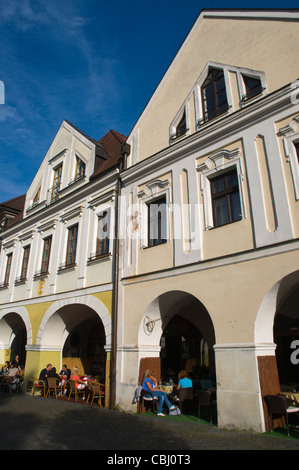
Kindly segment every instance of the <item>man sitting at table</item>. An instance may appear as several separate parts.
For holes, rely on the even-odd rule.
[[[62,367],[62,370],[61,370],[59,375],[62,376],[66,376],[66,379],[67,381],[70,380],[71,374],[71,370],[67,368],[67,366],[65,363]]]
[[[44,382],[45,386],[45,395],[47,394],[48,386],[48,384],[47,379],[52,368],[52,364],[48,364],[46,368],[41,371],[39,376],[39,380]]]
[[[147,391],[150,392],[153,396],[158,398],[158,411],[157,416],[165,416],[165,414],[163,414],[162,409],[164,403],[166,404],[170,411],[176,408],[176,406],[172,405],[171,404],[166,394],[163,390],[158,389],[157,384],[157,380],[155,379],[153,371],[148,369],[145,373],[145,375],[142,384],[142,388]]]

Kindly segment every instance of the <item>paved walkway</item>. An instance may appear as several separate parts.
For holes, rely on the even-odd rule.
[[[299,441],[271,437],[243,432],[222,430],[212,426],[199,423],[195,421],[188,424],[176,417],[159,418],[155,416],[145,415],[135,415],[118,411],[112,411],[94,406],[38,397],[33,398],[25,394],[15,394],[1,393],[0,401],[1,450],[106,450],[110,451],[121,450],[132,451],[136,450],[163,451],[169,450],[175,452],[184,450],[186,452],[194,450],[286,450],[290,449],[299,450]],[[110,456],[115,456],[113,451]]]

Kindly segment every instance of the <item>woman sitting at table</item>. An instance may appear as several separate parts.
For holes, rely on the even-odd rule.
[[[48,377],[49,378],[57,378],[55,379],[59,380],[59,385],[61,381],[61,379],[57,373],[55,366],[54,368],[53,366],[50,372],[49,370]]]
[[[193,383],[192,381],[188,376],[188,374],[186,370],[181,370],[179,374],[179,384],[178,382],[177,390],[181,388],[188,388],[193,387]]]
[[[85,384],[80,378],[78,375],[79,371],[78,367],[74,366],[76,367],[73,367],[73,373],[70,378],[70,380],[72,380],[76,382],[76,388],[79,389],[83,389],[85,388]]]
[[[170,410],[172,410],[176,408],[175,406],[171,404],[166,394],[163,390],[158,389],[157,385],[157,381],[154,376],[154,374],[152,370],[148,369],[145,373],[144,378],[142,384],[142,388],[147,391],[150,392],[153,396],[158,398],[158,411],[157,416],[165,416],[162,411],[163,406],[164,402],[169,409]]]

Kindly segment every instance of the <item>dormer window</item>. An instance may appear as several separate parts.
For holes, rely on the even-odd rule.
[[[80,179],[84,178],[85,174],[86,165],[85,164],[79,157],[76,157],[76,166],[75,181],[79,180]]]
[[[187,124],[187,116],[186,107],[188,110],[188,106],[184,105],[182,109],[179,112],[173,121],[170,127],[170,142],[174,142],[175,140],[185,136],[189,130]]]
[[[53,183],[51,191],[51,203],[57,200],[59,196],[59,191],[61,182],[62,168],[62,164],[55,169],[54,170],[54,174]]]
[[[32,206],[37,205],[39,203],[40,197],[41,188],[40,186],[34,197],[33,201]]]
[[[222,69],[212,68],[210,66],[208,75],[201,87],[202,100],[203,116],[203,121],[205,122],[218,116],[222,114],[228,110],[228,104],[225,84],[224,73]]]
[[[183,114],[183,115],[176,128],[176,137],[179,137],[185,134],[187,130],[186,121],[186,115],[185,110]]]
[[[246,92],[242,97],[242,102],[246,101],[262,93],[263,89],[262,87],[261,80],[259,77],[255,77],[242,74],[242,77],[244,84]]]

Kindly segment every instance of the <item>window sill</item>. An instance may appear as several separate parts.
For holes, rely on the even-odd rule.
[[[90,265],[102,262],[103,261],[109,260],[112,258],[112,254],[110,253],[106,253],[108,254],[97,255],[93,255],[91,254],[87,261],[87,265]]]
[[[145,250],[157,247],[163,245],[164,245],[170,240],[165,240],[165,241],[158,243],[154,245],[149,245],[140,247],[144,250]]]
[[[196,127],[197,131],[201,130],[204,126],[208,125],[217,121],[231,113],[232,106],[227,106],[229,107],[222,112],[210,118],[206,119],[202,119],[198,121],[197,122]]]
[[[244,217],[241,216],[241,218],[237,220],[230,222],[225,223],[225,224],[214,226],[207,226],[205,227],[205,231],[209,231],[214,230],[219,228],[228,226],[234,224],[243,220],[244,220]]]
[[[5,283],[1,283],[3,284],[0,284],[0,290],[8,289],[9,288],[9,284]]]
[[[74,264],[66,265],[64,264],[59,267],[57,273],[60,274],[65,272],[74,271],[76,269],[77,265],[76,263],[72,263]]]
[[[38,272],[34,274],[33,279],[33,280],[37,280],[41,278],[44,278],[49,277],[49,273],[50,275],[49,271],[45,271],[47,272]]]
[[[26,284],[27,280],[27,278],[18,278],[20,279],[16,279],[14,283],[15,286]]]

